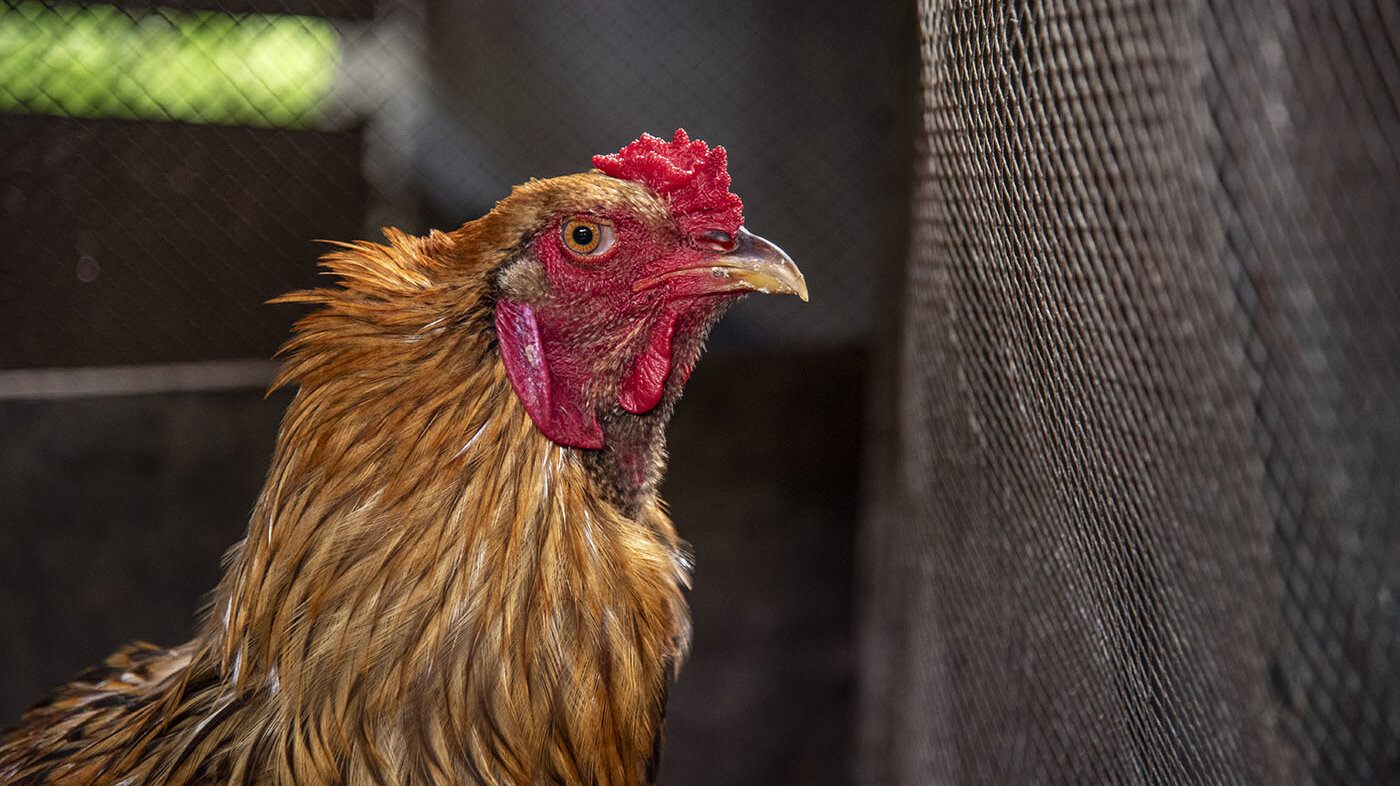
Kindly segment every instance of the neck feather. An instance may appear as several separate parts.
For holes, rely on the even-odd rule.
[[[557,445],[538,432],[511,389],[489,332],[464,323],[397,332],[368,330],[363,319],[331,317],[302,330],[317,337],[295,346],[287,372],[301,387],[284,420],[266,487],[216,596],[204,641],[243,703],[260,711],[266,732],[306,751],[328,773],[358,770],[390,782],[641,783],[653,756],[668,673],[683,656],[689,624],[681,589],[688,581],[682,544],[651,491],[623,507],[590,469],[584,451]]]

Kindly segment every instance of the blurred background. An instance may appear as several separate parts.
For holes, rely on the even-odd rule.
[[[849,779],[852,694],[852,582],[870,344],[894,324],[889,288],[903,251],[915,70],[913,9],[899,2],[482,2],[471,0],[179,0],[106,3],[3,0],[0,13],[0,636],[0,726],[12,721],[44,692],[133,638],[171,645],[187,638],[226,549],[239,538],[261,482],[287,393],[264,398],[276,351],[299,312],[266,299],[317,283],[318,240],[378,239],[380,227],[451,229],[482,214],[519,182],[588,169],[592,154],[614,152],[643,132],[668,137],[677,128],[725,148],[750,229],[781,244],[806,272],[813,302],[774,298],[743,302],[718,328],[671,430],[672,471],[663,490],[697,555],[694,656],[672,694],[662,781],[671,784],[843,783]]]
[[[513,3],[344,0],[75,3],[0,2],[0,709],[10,719],[43,691],[132,638],[183,641],[258,492],[286,393],[262,396],[295,310],[263,301],[316,281],[317,239],[376,238],[380,226],[450,229],[481,214],[518,181],[586,169],[590,155],[679,127],[726,149],[750,228],[782,245],[805,271],[813,299],[752,299],[721,322],[671,427],[671,471],[663,490],[697,554],[694,657],[673,690],[662,784],[1400,783],[1400,239],[1400,7],[1390,0],[1141,0],[1119,3],[1001,0]]]

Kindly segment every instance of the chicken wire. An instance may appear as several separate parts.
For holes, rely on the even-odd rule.
[[[913,48],[903,3],[724,2],[704,4],[327,0],[168,0],[107,3],[0,2],[0,357],[0,626],[1,726],[53,686],[135,637],[171,645],[188,633],[192,611],[218,571],[218,555],[240,535],[262,477],[286,391],[259,405],[272,365],[264,361],[286,337],[295,308],[263,305],[268,297],[317,283],[318,239],[377,238],[380,226],[450,229],[484,212],[516,182],[585,169],[593,153],[615,151],[643,131],[668,136],[677,126],[726,149],[751,230],[784,246],[805,271],[814,301],[759,297],[732,310],[710,340],[713,348],[782,346],[781,350],[704,361],[669,436],[676,456],[665,492],[701,558],[693,601],[698,645],[670,699],[665,783],[841,783],[849,665],[847,542],[851,534],[860,392],[858,353],[823,351],[866,342],[883,309],[878,284],[904,247],[903,70]],[[736,439],[713,437],[723,422]]]
[[[923,115],[895,407],[877,455],[866,537],[862,783],[1394,783],[1400,776],[1400,410],[1400,9],[1369,0],[1085,3],[923,1],[920,8]]]
[[[729,149],[736,191],[746,199],[749,227],[785,246],[804,268],[820,308],[784,303],[738,309],[716,338],[722,344],[834,346],[863,342],[876,318],[879,275],[898,254],[899,157],[891,155],[901,53],[898,3],[863,8],[792,2],[640,5],[613,0],[582,4],[545,1],[497,4],[408,0],[176,0],[107,3],[0,0],[0,234],[9,249],[0,264],[0,369],[269,357],[284,337],[295,310],[262,305],[276,294],[316,283],[317,239],[378,238],[380,226],[450,229],[485,212],[517,182],[586,169],[593,153],[614,151],[644,131],[667,136],[678,126]]]

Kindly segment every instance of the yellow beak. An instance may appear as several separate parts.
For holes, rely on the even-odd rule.
[[[741,228],[734,237],[734,247],[705,259],[703,265],[673,270],[635,282],[633,286],[635,292],[658,285],[664,280],[683,275],[690,279],[703,281],[702,287],[708,293],[752,291],[768,294],[793,294],[808,302],[808,290],[804,277],[790,257],[774,244]]]

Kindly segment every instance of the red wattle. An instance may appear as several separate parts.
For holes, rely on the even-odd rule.
[[[664,314],[652,328],[647,345],[635,361],[631,371],[621,382],[618,400],[622,408],[635,414],[642,414],[656,407],[662,397],[666,380],[671,371],[672,341],[677,314]]]

